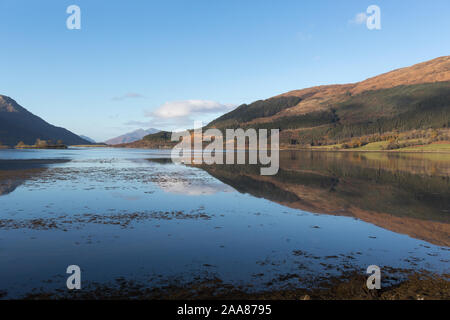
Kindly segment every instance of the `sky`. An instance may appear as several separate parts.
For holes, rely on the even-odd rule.
[[[0,0],[0,69],[0,94],[9,96],[31,112],[53,124],[90,137],[100,142],[139,128],[153,128],[175,130],[193,127],[193,120],[209,121],[241,104],[267,98],[292,90],[325,84],[356,82],[395,69],[450,54],[450,1],[354,0],[339,1],[331,0],[281,0],[275,1],[255,0],[160,0],[97,1],[87,0]],[[366,24],[367,9],[371,4],[380,7],[381,29],[369,30]],[[80,29],[67,29],[67,20],[72,14],[65,12],[71,4],[80,7]]]

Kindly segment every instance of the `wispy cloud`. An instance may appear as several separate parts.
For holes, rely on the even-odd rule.
[[[307,41],[312,39],[312,35],[308,33],[303,32],[299,31],[301,32],[297,32],[296,36],[297,40],[303,41]]]
[[[133,92],[129,92],[121,96],[117,96],[112,98],[112,100],[117,101],[121,101],[126,99],[143,98],[144,96],[138,93]]]
[[[129,121],[124,123],[125,126],[142,127],[149,127],[153,126],[154,122],[152,121]]]
[[[353,18],[354,19],[349,20],[349,23],[354,24],[361,25],[366,23],[368,17],[366,13],[362,12],[361,13],[357,13]]]

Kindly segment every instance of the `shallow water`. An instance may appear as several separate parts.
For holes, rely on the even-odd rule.
[[[250,285],[255,289],[284,285],[288,283],[307,283],[312,279],[337,275],[346,270],[374,265],[439,272],[450,272],[450,155],[319,152],[281,152],[280,170],[276,176],[260,176],[258,166],[187,166],[174,164],[168,159],[169,151],[156,150],[71,148],[67,150],[0,150],[0,291],[6,291],[9,297],[16,297],[38,288],[46,291],[65,287],[67,265],[81,266],[83,283],[92,282],[107,283],[119,278],[133,279],[156,285],[176,280],[182,282],[204,277],[217,277],[228,283]],[[293,280],[279,280],[289,274],[299,275]]]

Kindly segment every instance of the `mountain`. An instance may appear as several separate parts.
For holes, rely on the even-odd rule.
[[[159,131],[159,132],[151,134],[146,135],[140,140],[128,143],[118,144],[114,147],[127,148],[141,148],[162,149],[173,148],[178,142],[171,140],[172,133],[167,131]]]
[[[3,145],[16,146],[21,140],[26,144],[33,145],[38,138],[42,140],[50,140],[54,141],[61,140],[65,144],[71,145],[78,144],[91,144],[82,138],[66,129],[54,126],[35,115],[31,113],[21,106],[14,100],[9,97],[0,94],[0,140]]]
[[[437,150],[442,142],[450,140],[450,56],[445,56],[408,67],[395,70],[357,83],[326,85],[291,91],[265,100],[261,100],[248,104],[244,104],[212,121],[203,129],[216,128],[223,130],[229,128],[280,129],[280,147],[284,149],[303,147],[320,147],[327,146],[338,149],[367,147],[368,150],[384,150],[431,147]],[[160,148],[173,146],[169,134],[153,134],[133,143],[120,145],[121,147]]]
[[[93,144],[94,144],[97,142],[93,139],[83,135],[79,135],[79,137]]]
[[[125,143],[129,143],[137,141],[150,134],[152,134],[160,132],[160,130],[152,128],[145,130],[143,129],[139,129],[134,131],[105,141],[106,144],[111,145],[116,145]]]
[[[382,135],[388,132],[404,132],[412,130],[421,130],[445,128],[450,127],[450,56],[445,56],[409,67],[396,70],[357,83],[337,85],[327,85],[292,91],[264,100],[257,101],[248,105],[244,104],[211,122],[207,127],[220,128],[280,128],[280,143],[286,145],[328,145],[346,142],[357,137]]]

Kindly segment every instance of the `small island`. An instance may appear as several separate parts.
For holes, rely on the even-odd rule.
[[[60,140],[59,140],[55,143],[50,140],[46,141],[46,140],[37,139],[34,145],[27,145],[22,141],[21,141],[13,148],[18,149],[67,149],[68,147]]]

